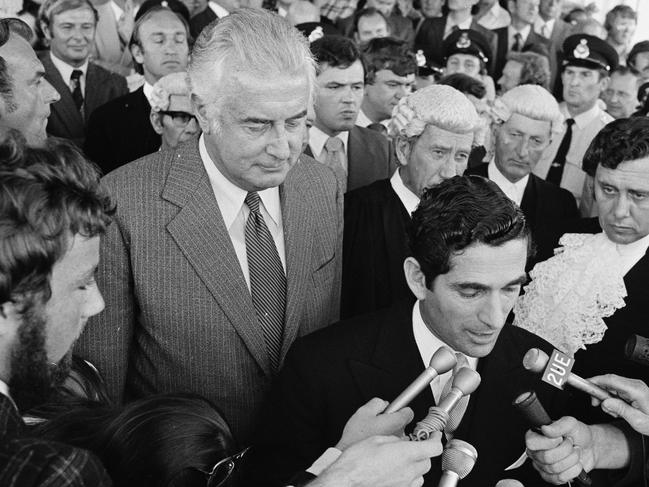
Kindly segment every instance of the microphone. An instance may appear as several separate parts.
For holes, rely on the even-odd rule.
[[[385,409],[384,413],[393,413],[405,407],[439,375],[447,372],[453,369],[457,362],[455,354],[448,347],[440,347],[432,356],[428,367],[392,402]]]
[[[524,487],[524,485],[520,482],[516,480],[512,479],[503,479],[499,481],[498,481],[495,487]]]
[[[477,451],[472,445],[464,441],[457,439],[452,439],[447,444],[442,454],[442,475],[437,487],[456,487],[459,481],[467,476],[471,471],[474,466],[477,459]]]
[[[635,334],[630,336],[625,345],[625,357],[635,362],[646,366],[649,365],[649,339]]]
[[[534,391],[529,391],[521,394],[512,402],[513,406],[519,410],[527,421],[531,424],[534,429],[537,429],[541,426],[550,424],[552,421]],[[589,486],[593,483],[586,472],[582,470],[582,472],[578,475],[577,480],[581,485]]]
[[[611,397],[605,390],[587,380],[571,372],[567,374],[566,382],[572,387],[588,394],[601,401]],[[537,348],[531,348],[525,355],[523,359],[523,365],[525,369],[535,373],[543,373],[549,361],[549,356],[543,351]]]
[[[453,377],[450,391],[445,397],[441,399],[438,405],[430,407],[427,416],[416,424],[413,433],[414,439],[419,441],[428,439],[432,433],[439,431],[443,431],[449,419],[449,414],[462,397],[470,394],[475,391],[480,384],[481,378],[477,372],[468,367],[461,367]]]

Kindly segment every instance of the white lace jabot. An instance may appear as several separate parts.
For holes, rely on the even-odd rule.
[[[623,279],[620,258],[614,244],[601,233],[596,235],[586,234],[565,234],[559,241],[561,246],[554,257],[536,265],[530,273],[532,280],[525,288],[525,294],[520,297],[514,309],[515,315],[514,325],[528,330],[547,340],[556,348],[571,356],[579,349],[585,349],[585,345],[600,342],[607,328],[602,318],[610,316],[618,309],[625,306],[624,298],[627,294]]]

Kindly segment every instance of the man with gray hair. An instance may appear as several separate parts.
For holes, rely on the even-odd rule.
[[[262,401],[294,338],[336,321],[339,311],[342,222],[342,199],[332,170],[301,155],[307,110],[313,91],[315,68],[306,39],[283,18],[264,10],[238,10],[202,31],[194,47],[189,68],[192,102],[203,136],[121,167],[104,179],[118,205],[116,220],[102,245],[98,282],[105,295],[106,310],[81,338],[78,353],[95,363],[106,377],[109,390],[118,402],[154,393],[184,390],[198,393],[217,403],[226,416],[238,441],[245,443],[250,439]]]
[[[473,105],[466,96],[450,86],[432,85],[402,98],[396,107],[391,123],[390,132],[394,141],[399,167],[389,179],[383,179],[349,192],[345,197],[345,223],[343,253],[343,276],[341,316],[345,318],[375,310],[412,295],[403,274],[403,264],[406,254],[406,227],[424,189],[455,175],[461,175],[467,167],[468,157],[472,147],[481,143],[477,139],[480,120]]]
[[[528,268],[536,261],[544,260],[552,256],[562,226],[567,220],[576,219],[579,215],[574,197],[569,191],[548,182],[531,173],[550,142],[560,132],[563,120],[558,104],[552,95],[545,89],[536,85],[520,85],[508,91],[496,102],[493,112],[494,117],[493,132],[495,143],[495,156],[492,162],[474,167],[468,173],[487,177],[496,183],[505,194],[521,208],[530,227],[537,249],[536,259],[528,261]]]

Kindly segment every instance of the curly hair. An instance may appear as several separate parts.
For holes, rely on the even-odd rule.
[[[365,80],[366,84],[373,84],[375,80],[375,76],[378,71],[385,70],[391,70],[395,75],[403,77],[415,73],[417,66],[415,55],[410,49],[405,41],[390,37],[384,38],[375,38],[370,40],[362,47],[361,52],[365,68]]]

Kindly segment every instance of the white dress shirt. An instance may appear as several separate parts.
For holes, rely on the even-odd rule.
[[[500,171],[493,161],[489,163],[487,170],[488,172],[488,178],[496,184],[511,201],[515,202],[520,207],[525,189],[529,178],[529,174],[525,176],[518,181],[513,183],[506,178]]]
[[[574,117],[569,113],[566,105],[563,101],[560,105],[560,110],[566,119],[573,118],[575,122],[572,127],[572,134],[571,143],[566,156],[566,160],[560,186],[572,192],[576,199],[580,205],[586,174],[582,169],[583,157],[588,147],[597,133],[607,124],[614,120],[597,103],[590,109]],[[554,135],[551,143],[544,152],[533,171],[538,176],[545,179],[563,138],[565,131],[564,123],[564,133]]]
[[[433,355],[440,347],[445,346],[458,353],[433,334],[423,320],[420,309],[420,300],[413,305],[412,320],[413,332],[416,343],[425,367],[427,368]],[[441,394],[446,383],[452,377],[452,370],[436,377],[430,384],[436,404],[439,403]],[[470,357],[465,355],[467,359],[469,367],[474,370],[477,370],[478,359],[474,357]]]
[[[509,26],[511,22],[511,17],[508,11],[501,6],[497,0],[488,12],[478,20],[478,23],[484,27],[491,30],[497,29]]]
[[[553,18],[548,21],[544,21],[539,15],[536,20],[534,24],[534,31],[538,34],[548,39],[551,37],[556,21],[557,20]]]
[[[324,148],[326,142],[330,136],[325,133],[314,125],[309,130],[309,145],[314,156],[314,158],[320,162],[324,162],[326,155]],[[336,136],[342,140],[345,153],[347,155],[348,147],[348,142],[349,132],[345,131],[337,134]],[[347,174],[348,171],[348,163],[347,161],[348,157],[344,157],[344,169]]]
[[[153,85],[152,85],[145,81],[143,85],[143,92],[145,96],[151,105],[151,96],[153,89]]]
[[[472,16],[461,22],[457,24],[453,22],[449,16],[446,20],[446,23],[444,33],[444,39],[453,31],[453,27],[457,25],[458,29],[463,30],[471,29],[471,25],[473,20]]]
[[[244,203],[247,194],[246,190],[240,188],[227,179],[220,171],[212,160],[207,151],[204,140],[204,134],[199,137],[199,152],[227,230],[231,239],[234,249],[247,285],[250,290],[250,280],[245,241],[245,227],[250,211]],[[282,214],[278,186],[257,192],[261,200],[260,212],[274,241],[277,250],[285,272],[286,272],[285,244],[284,239]]]
[[[617,251],[620,256],[621,267],[623,275],[626,275],[631,269],[646,253],[649,246],[649,235],[629,244],[616,244]]]
[[[390,183],[392,188],[407,211],[410,216],[416,209],[420,202],[420,198],[405,186],[399,172],[398,168],[391,178]]]
[[[219,18],[225,17],[225,16],[229,15],[229,11],[217,3],[215,2],[211,1],[207,4],[217,16]]]
[[[531,31],[532,26],[528,24],[524,28],[519,31],[515,29],[512,25],[509,26],[508,31],[508,50],[511,51],[515,43],[515,37],[518,32],[521,36],[521,50],[524,45]]]
[[[63,61],[58,58],[50,51],[50,57],[52,62],[60,74],[63,80],[72,92],[71,79],[73,70],[80,70],[82,74],[79,79],[81,90],[85,97],[86,76],[88,67],[88,60],[85,61],[84,64],[78,67],[74,67]]]

